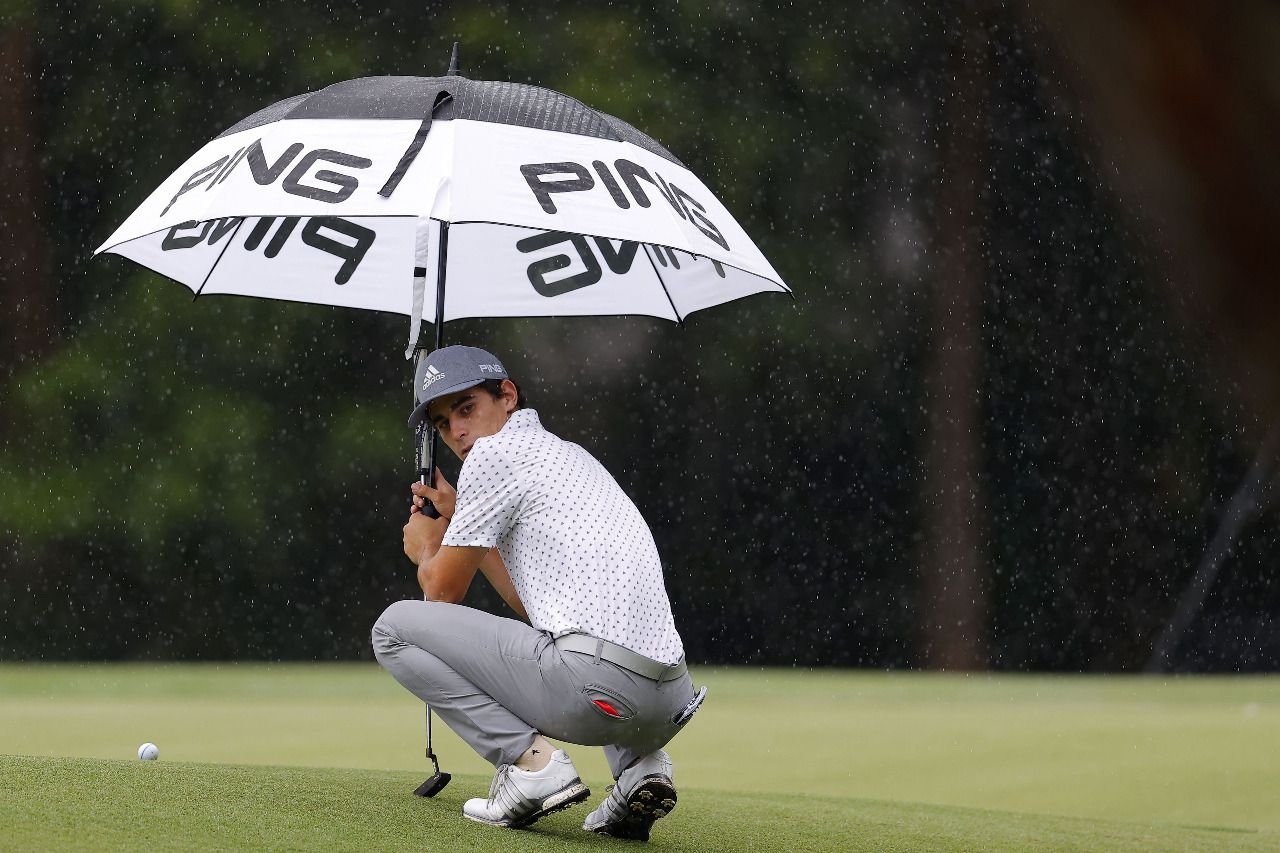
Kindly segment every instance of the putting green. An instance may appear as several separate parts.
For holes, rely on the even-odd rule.
[[[695,681],[710,685],[709,702],[671,747],[683,800],[671,824],[702,812],[698,801],[755,804],[785,823],[804,819],[809,796],[850,820],[904,820],[921,809],[938,820],[958,812],[902,804],[915,803],[1137,823],[1159,832],[1190,826],[1264,830],[1259,834],[1218,834],[1216,843],[1280,842],[1280,679],[1265,677],[1146,678],[1142,677],[951,676],[833,671],[699,669]],[[426,776],[429,766],[422,757],[422,707],[374,665],[233,665],[0,665],[0,754],[130,759],[141,742],[152,740],[161,748],[160,772],[182,772],[172,762],[283,765],[406,772],[314,777],[365,781],[393,800]],[[483,794],[490,769],[442,726],[437,726],[437,748],[448,771],[476,776],[455,781],[449,796]],[[586,781],[600,794],[609,781],[599,749],[570,749]],[[134,765],[99,762],[83,765],[96,773],[135,773]],[[979,819],[1018,825],[1009,814]]]
[[[105,851],[112,850],[345,850],[538,851],[637,850],[637,844],[594,837],[579,829],[585,807],[551,816],[529,830],[509,831],[478,825],[460,817],[461,802],[488,784],[485,777],[461,776],[435,800],[416,799],[409,791],[419,776],[406,772],[74,759],[0,757],[0,849]],[[1049,851],[1249,851],[1274,849],[1280,834],[1158,826],[787,794],[746,794],[688,788],[677,811],[659,823],[647,849],[659,851]]]

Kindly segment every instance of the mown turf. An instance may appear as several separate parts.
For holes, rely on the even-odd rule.
[[[976,677],[826,671],[701,669],[694,676],[712,687],[708,705],[672,746],[682,805],[659,829],[659,849],[994,849],[1280,849],[1280,680],[1269,678]],[[429,772],[421,755],[422,707],[374,665],[0,665],[0,754],[130,758],[142,740],[160,744],[161,762],[35,762],[21,758],[0,762],[0,849],[138,848],[135,830],[163,834],[161,848],[425,849],[475,849],[476,840],[504,849],[564,849],[597,842],[578,830],[586,808],[553,817],[534,834],[498,834],[459,818],[461,799],[485,793],[489,769],[445,728],[437,726],[437,748],[457,778],[439,802],[426,803],[408,793]],[[598,750],[570,748],[585,780],[601,797],[609,780]],[[245,764],[299,765],[291,769],[231,767]]]
[[[588,806],[555,815],[522,832],[475,825],[458,814],[463,800],[486,790],[486,777],[459,777],[435,800],[421,800],[410,793],[420,774],[358,770],[0,756],[0,850],[340,850],[557,851],[641,849],[639,844],[589,836],[579,828]],[[1274,850],[1280,843],[1280,834],[1156,826],[813,796],[748,794],[686,789],[677,812],[657,824],[654,840],[644,849],[700,851],[1027,851]]]
[[[1280,829],[1280,678],[1207,677],[1165,679],[1134,677],[954,676],[902,673],[698,668],[694,678],[711,686],[706,706],[671,746],[680,786],[727,792],[782,792],[1170,824]],[[130,759],[143,740],[159,743],[162,764],[174,761],[406,770],[425,777],[428,766],[422,756],[422,706],[375,665],[0,665],[0,753]],[[446,729],[437,725],[437,747],[448,771],[481,775],[492,772]],[[585,781],[599,790],[609,781],[599,749],[570,748]]]

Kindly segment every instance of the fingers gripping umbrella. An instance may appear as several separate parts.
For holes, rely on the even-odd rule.
[[[411,318],[406,358],[426,351],[418,345],[422,320],[434,323],[436,349],[443,344],[443,326],[448,320],[477,317],[643,315],[681,322],[692,312],[754,294],[790,291],[738,223],[704,184],[662,145],[626,123],[562,94],[534,86],[469,79],[458,74],[456,49],[445,77],[373,77],[351,80],[280,101],[252,114],[212,139],[163,182],[96,251],[121,255],[188,286],[195,295],[229,294],[393,312]],[[418,474],[430,483],[437,444],[418,431]]]

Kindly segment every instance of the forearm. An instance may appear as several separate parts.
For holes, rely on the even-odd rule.
[[[442,546],[432,555],[425,548],[418,565],[417,578],[424,595],[424,600],[452,603],[461,603],[482,560],[489,549],[482,547],[463,547]]]
[[[460,603],[465,596],[470,583],[461,584],[456,577],[441,577],[447,573],[439,571],[433,564],[435,560],[425,559],[419,563],[417,574],[418,582],[423,592],[423,598],[427,601],[440,601],[450,603]]]
[[[447,485],[437,471],[436,484],[442,488],[431,489],[419,483],[412,484],[415,505],[403,530],[404,553],[417,567],[416,578],[426,600],[459,604],[463,600],[480,563],[490,549],[484,547],[443,546],[452,514],[443,508],[438,517],[428,517],[419,511],[426,497],[437,501],[437,507],[445,506],[452,510],[452,488],[444,489]]]
[[[480,570],[507,605],[522,619],[527,622],[529,619],[500,554],[496,548],[489,551],[485,556],[480,565]]]
[[[433,562],[440,549],[440,541],[432,538],[426,545],[421,553],[417,562],[417,579],[426,601],[447,601],[451,603],[459,603],[467,590],[463,588],[460,592],[441,583],[441,572],[438,566],[433,566]]]
[[[429,601],[448,600],[441,597],[442,592],[433,581],[429,560],[424,560],[419,563],[417,570],[417,580],[422,591],[424,600]]]

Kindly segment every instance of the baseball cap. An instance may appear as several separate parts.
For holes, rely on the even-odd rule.
[[[489,379],[509,379],[508,374],[496,356],[483,349],[460,345],[451,345],[434,351],[419,361],[415,378],[415,407],[408,421],[410,427],[416,429],[426,417],[428,405],[432,400],[476,386]]]

